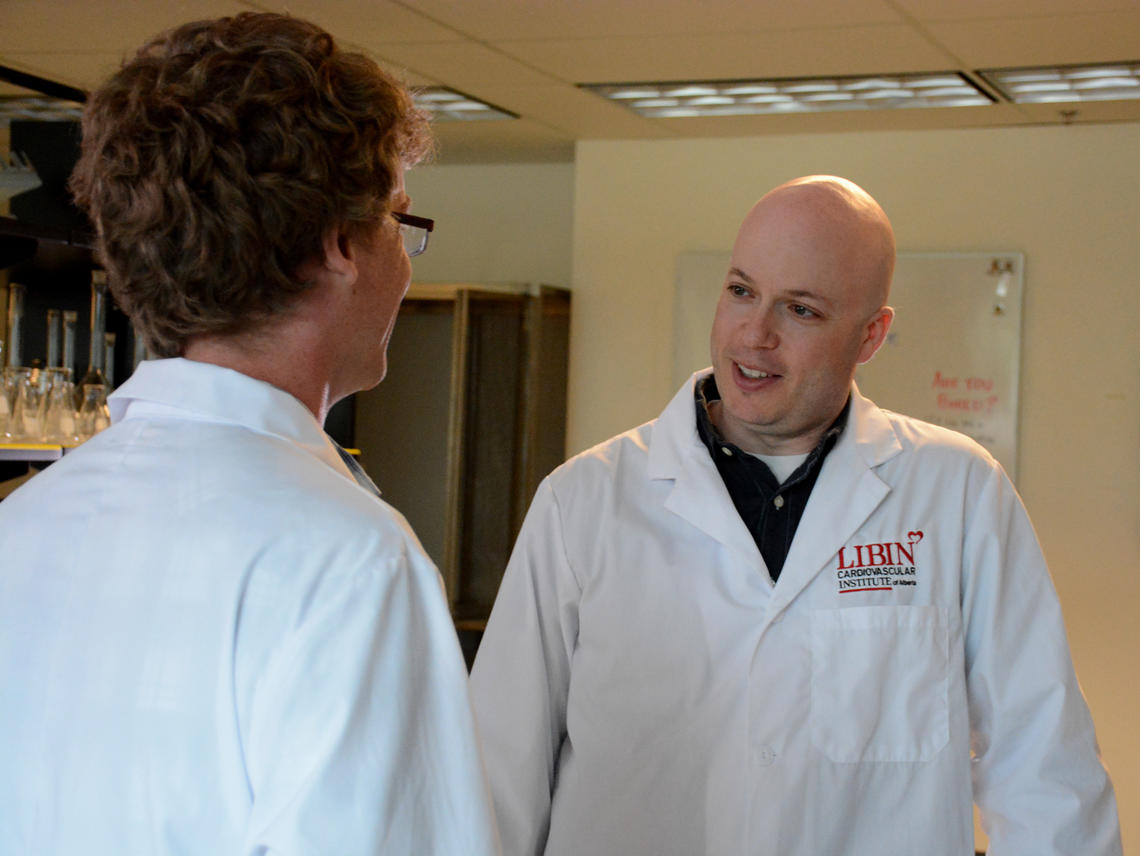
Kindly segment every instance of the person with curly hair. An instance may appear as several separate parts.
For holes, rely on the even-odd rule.
[[[499,849],[457,641],[437,572],[402,516],[383,502],[363,471],[321,428],[331,405],[385,377],[388,340],[411,277],[410,257],[424,250],[433,221],[412,215],[403,172],[430,154],[433,142],[426,120],[402,85],[363,55],[342,50],[320,27],[289,16],[251,13],[183,25],[149,42],[88,100],[72,190],[92,222],[111,291],[153,354],[110,398],[113,425],[22,486],[0,506],[0,688],[0,853],[58,854],[492,854]]]

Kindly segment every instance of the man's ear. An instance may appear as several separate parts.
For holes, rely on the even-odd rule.
[[[297,278],[302,282],[335,281],[350,284],[356,281],[357,272],[355,244],[350,237],[336,229],[330,229],[322,241],[321,247],[324,258],[311,259],[301,264],[296,271]]]
[[[874,355],[884,342],[894,316],[894,310],[888,306],[882,306],[865,326],[864,336],[857,359],[857,364],[861,365],[867,363]]]
[[[326,275],[330,275],[338,279],[354,282],[357,276],[356,249],[354,242],[347,234],[338,229],[330,229],[324,237],[322,244],[324,259],[320,266]]]

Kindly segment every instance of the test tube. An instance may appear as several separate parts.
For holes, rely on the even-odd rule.
[[[47,342],[46,367],[53,368],[61,366],[60,360],[61,356],[61,315],[59,309],[48,309],[46,314],[47,320]]]
[[[7,342],[7,367],[19,367],[22,363],[22,342],[21,329],[24,310],[25,288],[22,284],[10,283],[8,287],[9,291]]]
[[[113,332],[108,332],[104,334],[104,373],[106,380],[108,391],[114,388],[114,355],[116,339],[116,334]]]
[[[105,371],[105,343],[104,339],[106,310],[106,271],[94,270],[91,276],[91,297],[89,355],[87,371],[79,385],[80,390],[84,385],[100,384],[107,386]]]
[[[74,376],[75,368],[78,315],[76,311],[66,310],[62,313],[63,321],[63,343],[62,348],[63,352],[61,365],[66,369],[69,378]]]

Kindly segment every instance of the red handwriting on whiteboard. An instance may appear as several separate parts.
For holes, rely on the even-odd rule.
[[[931,385],[933,389],[944,390],[937,393],[936,406],[941,410],[982,415],[989,415],[1000,401],[999,396],[992,394],[995,382],[989,378],[971,376],[963,378],[946,375],[940,371],[936,371]]]

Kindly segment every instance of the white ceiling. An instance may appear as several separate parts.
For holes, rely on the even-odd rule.
[[[337,37],[403,74],[411,85],[445,85],[520,115],[513,121],[437,123],[441,162],[570,160],[575,139],[651,139],[892,128],[942,128],[1074,122],[1140,121],[1140,100],[1073,105],[996,106],[698,119],[646,119],[578,88],[574,84],[961,71],[977,81],[977,69],[1140,60],[1140,0],[406,0],[0,0],[0,64],[88,90],[115,69],[121,58],[157,32],[184,21],[252,10],[285,11],[316,21]]]

